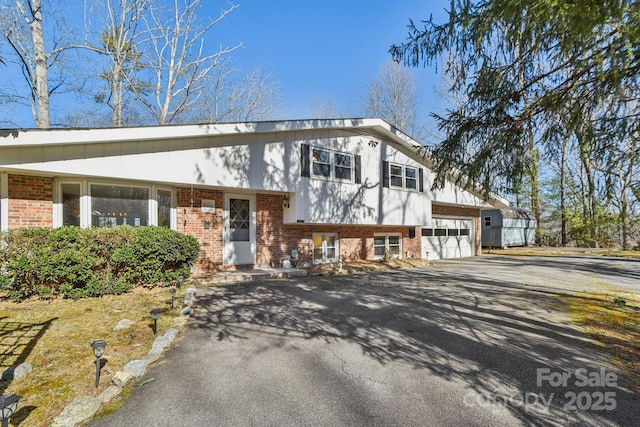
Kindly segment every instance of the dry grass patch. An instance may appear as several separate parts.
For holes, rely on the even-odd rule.
[[[3,394],[14,393],[21,396],[17,412],[12,418],[12,422],[32,426],[46,426],[75,397],[83,395],[96,396],[109,385],[113,375],[131,360],[141,359],[150,349],[155,338],[149,313],[150,309],[157,308],[163,310],[158,322],[158,335],[173,324],[181,309],[180,303],[171,309],[168,289],[138,289],[123,295],[91,299],[74,300],[58,299],[50,301],[33,300],[22,303],[15,303],[4,300],[0,301],[0,367],[1,371],[26,361],[33,366],[33,372],[25,378],[17,380],[4,380],[0,382]],[[90,344],[94,339],[103,339],[107,342],[99,387],[95,389],[95,360]],[[113,331],[114,326],[123,318],[135,322],[131,328],[119,331]],[[179,289],[175,302],[181,301],[183,293]]]
[[[625,258],[632,259],[640,259],[640,251],[626,251],[610,249],[594,249],[564,248],[542,247],[516,247],[504,249],[483,249],[483,254],[489,254],[513,256],[556,256],[569,255],[574,256],[578,255],[585,256],[604,256]]]
[[[334,263],[318,264],[314,265],[308,269],[309,275],[322,275],[345,274],[351,274],[372,271],[381,271],[405,268],[422,267],[432,265],[432,262],[416,258],[411,258],[397,259],[393,258],[386,261],[381,260],[377,261],[373,260],[355,260],[343,262],[342,271],[340,274],[338,263]]]
[[[640,392],[640,295],[628,292],[619,292],[617,293],[584,293],[564,298],[569,310],[571,320],[584,327],[587,333],[613,355],[615,363],[628,372],[632,386]]]

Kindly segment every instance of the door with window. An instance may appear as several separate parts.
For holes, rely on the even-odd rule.
[[[254,264],[256,261],[256,225],[255,196],[226,194],[224,201],[224,236],[223,261],[225,265],[246,264]]]

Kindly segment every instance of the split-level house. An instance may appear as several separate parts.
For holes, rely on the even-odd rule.
[[[356,259],[378,259],[387,256],[432,259],[478,255],[481,247],[480,208],[503,208],[509,203],[496,195],[486,201],[476,192],[448,183],[442,189],[432,190],[434,174],[419,149],[420,144],[381,119],[342,119],[338,120],[304,120],[98,129],[0,130],[0,229],[4,231],[19,227],[56,227],[70,225],[85,227],[110,227],[119,225],[167,227],[196,237],[203,247],[197,265],[199,272],[240,267],[280,266],[284,259],[293,257],[298,265]]]

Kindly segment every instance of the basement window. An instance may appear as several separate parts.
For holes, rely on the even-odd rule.
[[[401,244],[402,240],[400,234],[391,234],[387,235],[374,235],[374,259],[381,259],[385,257],[385,255],[395,258],[401,258]]]
[[[337,261],[339,252],[338,249],[338,236],[334,233],[313,233],[313,262],[317,264],[320,263],[333,262]]]

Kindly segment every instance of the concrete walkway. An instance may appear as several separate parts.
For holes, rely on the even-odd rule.
[[[571,323],[556,294],[584,289],[607,289],[622,284],[631,289],[638,285],[638,263],[591,264],[571,258],[543,260],[492,257],[440,262],[429,268],[357,275],[275,279],[199,290],[197,307],[184,336],[147,373],[148,384],[136,388],[122,409],[105,418],[90,422],[90,426],[265,426],[398,426],[577,425],[585,426],[636,425],[640,415],[639,395],[627,386],[625,373],[611,363],[611,358]],[[602,376],[602,383],[581,384],[581,375]]]

